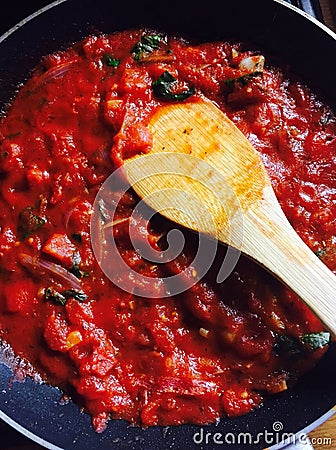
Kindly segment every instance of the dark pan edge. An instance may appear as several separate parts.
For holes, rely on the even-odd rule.
[[[323,30],[333,38],[336,39],[336,32],[333,31],[323,23],[316,18],[306,12],[295,6],[290,4],[283,0],[272,0],[275,2],[285,7],[294,11],[307,19]]]
[[[0,37],[0,44],[8,37],[13,33],[24,25],[31,20],[48,10],[62,3],[68,1],[66,0],[55,0],[55,1],[41,8],[28,16],[19,22],[7,31],[2,35]]]
[[[0,418],[17,431],[29,439],[46,448],[52,450],[62,450],[61,448],[54,445],[39,437],[33,433],[29,431],[0,410]]]
[[[300,440],[300,436],[305,436],[320,426],[335,415],[336,415],[336,404],[334,407],[307,426],[305,427],[301,430],[297,432],[291,441],[291,443],[292,443],[294,439],[294,443]],[[284,443],[276,444],[264,450],[279,450],[284,448],[284,445],[288,445],[289,443],[288,441],[288,444]]]

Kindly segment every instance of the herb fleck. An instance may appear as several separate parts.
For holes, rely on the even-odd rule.
[[[314,252],[316,256],[320,257],[318,258],[323,258],[325,255],[327,251],[327,248],[323,248],[319,250],[318,250],[315,252]]]
[[[330,340],[330,333],[328,332],[318,332],[316,333],[305,334],[300,337],[302,343],[308,346],[310,350],[315,350],[319,348],[321,348],[329,344]]]
[[[108,54],[107,54],[103,56],[103,61],[107,66],[116,68],[118,67],[120,63],[120,59],[117,59],[112,56]]]
[[[302,354],[303,348],[301,343],[300,340],[294,337],[285,335],[279,335],[276,339],[274,346],[274,350],[276,354],[280,356],[295,357],[299,356]]]
[[[75,252],[73,258],[73,265],[71,269],[69,269],[69,272],[76,276],[79,279],[81,279],[89,276],[89,273],[80,269],[81,258],[79,252]]]
[[[62,305],[63,306],[65,305],[68,299],[72,298],[80,302],[84,302],[87,298],[87,296],[85,293],[71,289],[60,292],[58,291],[52,287],[49,287],[45,289],[44,296],[45,300],[54,302]]]
[[[63,306],[65,305],[67,300],[66,297],[52,287],[49,287],[45,289],[44,296],[45,300],[49,301],[53,301],[62,305]]]
[[[62,292],[62,294],[66,299],[71,298],[73,298],[79,301],[79,302],[83,302],[87,299],[87,295],[85,293],[70,289],[71,290],[66,290]]]
[[[160,77],[155,81],[154,81],[152,86],[154,92],[157,97],[166,100],[181,101],[189,97],[195,93],[195,89],[193,86],[184,91],[177,93],[172,92],[173,87],[177,83],[177,79],[173,76],[167,71],[164,71]]]
[[[225,84],[230,87],[233,88],[236,83],[241,84],[239,85],[245,86],[247,85],[249,81],[256,77],[263,76],[263,72],[261,71],[256,71],[241,76],[239,77],[225,80]]]
[[[290,358],[298,358],[303,356],[309,352],[314,351],[320,348],[324,347],[329,344],[330,340],[330,332],[318,332],[316,333],[311,333],[302,335],[298,338],[291,336],[285,335],[281,335],[277,336],[275,343],[273,348],[276,354],[280,356],[284,356]]]
[[[159,44],[162,39],[162,36],[158,35],[143,35],[140,40],[133,47],[131,51],[132,57],[133,55],[134,60],[138,61],[145,57],[150,53],[159,48]]]
[[[45,219],[33,213],[34,209],[32,206],[28,206],[22,210],[19,215],[19,219],[18,232],[22,239],[26,239],[29,236],[37,231],[46,223]]]

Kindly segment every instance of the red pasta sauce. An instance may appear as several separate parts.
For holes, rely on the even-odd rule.
[[[214,100],[238,126],[260,153],[284,212],[300,236],[331,270],[336,271],[335,241],[336,193],[336,121],[334,113],[306,87],[283,70],[271,66],[258,52],[247,50],[243,45],[220,42],[191,45],[179,38],[167,37],[149,30],[133,30],[115,34],[89,37],[65,51],[46,56],[19,91],[0,122],[0,310],[1,338],[11,346],[16,354],[30,363],[45,381],[60,387],[91,415],[95,430],[102,431],[110,417],[125,419],[141,426],[215,422],[220,417],[246,414],[261,404],[265,396],[283,391],[314,366],[327,348],[328,336],[320,322],[300,300],[263,269],[243,256],[228,279],[219,284],[214,280],[225,249],[220,248],[212,269],[190,289],[172,298],[144,298],[117,288],[102,272],[93,253],[90,237],[90,221],[94,199],[102,184],[127,156],[150,150],[152,139],[147,124],[152,113],[161,105],[171,101],[193,101],[202,95]],[[195,236],[184,229],[188,244],[176,259],[166,264],[155,264],[143,258],[131,244],[128,233],[128,218],[139,200],[131,189],[122,196],[113,223],[109,225],[123,258],[132,269],[153,278],[181,272],[190,262],[195,251]],[[145,227],[138,216],[139,239],[149,239],[155,249],[164,246],[164,236],[172,224],[157,216]],[[161,91],[153,86],[161,84]]]

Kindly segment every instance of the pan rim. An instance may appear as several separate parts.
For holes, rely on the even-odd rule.
[[[322,29],[324,31],[334,39],[336,40],[336,33],[327,26],[314,17],[297,7],[288,3],[284,0],[273,0],[273,2],[277,3],[287,8],[292,10],[298,14],[304,17],[315,25]]]
[[[56,446],[42,438],[31,432],[25,428],[2,411],[0,409],[0,418],[14,429],[19,432],[24,436],[35,442],[40,445],[50,450],[64,450],[60,447]]]
[[[41,8],[24,18],[0,36],[0,44],[4,41],[12,34],[23,26],[27,23],[29,22],[40,15],[58,5],[67,1],[69,0],[56,0]]]

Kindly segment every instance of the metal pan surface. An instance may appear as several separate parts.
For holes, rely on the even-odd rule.
[[[208,0],[205,6],[191,0],[178,1],[172,0],[164,5],[153,0],[120,2],[109,0],[57,0],[21,22],[0,38],[0,109],[12,99],[19,83],[24,81],[43,55],[60,49],[92,33],[109,33],[123,29],[144,26],[157,29],[199,41],[222,39],[244,40],[287,63],[311,86],[320,92],[329,104],[336,106],[336,85],[335,81],[336,61],[332,56],[336,53],[336,36],[320,23],[281,0],[242,0],[225,4],[224,14],[219,0]],[[246,449],[279,448],[283,437],[310,430],[334,413],[332,409],[336,403],[336,345],[331,345],[328,351],[314,370],[309,373],[292,389],[266,400],[263,407],[245,416],[228,420],[223,418],[218,425],[201,426],[153,427],[146,429],[131,426],[123,421],[110,421],[108,428],[103,434],[96,434],[91,427],[89,416],[82,412],[71,402],[64,404],[60,402],[61,392],[56,388],[43,384],[38,384],[29,378],[21,382],[13,381],[13,374],[4,355],[0,356],[0,417],[29,438],[50,449],[136,449],[156,450],[175,449],[210,449],[214,448]]]

